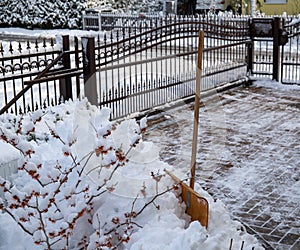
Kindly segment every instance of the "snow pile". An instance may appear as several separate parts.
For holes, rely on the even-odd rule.
[[[198,184],[195,189],[208,200],[210,206],[209,225],[207,229],[203,227],[197,222],[190,223],[189,218],[184,212],[185,206],[180,201],[172,179],[164,174],[163,169],[173,170],[170,166],[160,160],[158,147],[152,143],[143,141],[141,136],[146,128],[146,120],[142,119],[139,123],[132,119],[123,121],[120,125],[109,121],[110,110],[106,109],[99,110],[84,100],[65,103],[56,107],[49,108],[44,112],[39,111],[20,117],[9,114],[1,115],[0,124],[1,139],[13,145],[21,151],[23,156],[19,160],[20,171],[14,178],[13,185],[1,178],[0,185],[6,192],[1,206],[14,217],[15,221],[5,212],[0,215],[0,249],[62,249],[66,246],[70,249],[78,249],[84,246],[88,249],[96,249],[98,245],[111,250],[115,246],[119,249],[170,249],[205,249],[209,250],[229,248],[231,238],[233,241],[233,249],[239,249],[244,240],[244,249],[263,249],[254,237],[248,234],[240,223],[231,219],[223,204],[219,201],[215,201]],[[19,226],[21,225],[28,231],[27,235]]]
[[[271,88],[275,90],[300,90],[300,85],[298,84],[283,84],[278,82],[274,80],[266,79],[268,80],[257,80],[253,82],[253,85],[258,87]]]

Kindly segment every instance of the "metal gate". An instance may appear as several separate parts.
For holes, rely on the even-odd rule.
[[[251,20],[250,30],[253,46],[250,52],[252,56],[252,60],[250,60],[249,65],[251,69],[253,77],[257,78],[266,77],[272,79],[279,80],[280,51],[280,18],[256,18]]]
[[[284,83],[296,84],[300,84],[300,53],[299,55],[300,49],[300,19],[286,19],[285,22],[287,23],[284,27],[288,37],[288,42],[282,47],[281,64],[281,82]]]
[[[199,30],[203,30],[205,35],[201,91],[211,91],[223,86],[225,83],[234,82],[242,79],[246,81],[247,71],[247,46],[250,42],[249,35],[248,19],[239,18],[224,19],[216,16],[208,17],[184,17],[168,20],[164,19],[164,25],[154,25],[158,27],[140,33],[136,31],[129,36],[121,30],[116,32],[116,39],[111,39],[105,35],[102,44],[93,48],[93,39],[89,39],[90,46],[82,46],[87,49],[83,58],[94,58],[86,62],[97,61],[93,68],[95,79],[88,82],[97,82],[97,88],[91,93],[98,94],[94,98],[98,103],[100,107],[105,106],[111,109],[113,119],[125,117],[134,113],[150,112],[166,104],[181,102],[187,98],[194,97],[196,72],[197,42]]]
[[[268,78],[287,84],[300,84],[300,20],[293,17],[288,18],[278,17],[273,18],[255,18],[250,21],[250,31],[252,43],[252,47],[249,52],[249,67],[252,73],[253,79],[264,78]]]

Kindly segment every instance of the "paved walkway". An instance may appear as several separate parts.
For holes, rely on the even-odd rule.
[[[220,199],[225,203],[233,218],[240,220],[246,227],[249,232],[255,234],[262,243],[266,249],[291,250],[300,250],[300,244],[300,90],[266,88],[254,85],[247,88],[242,87],[224,92],[208,99],[204,99],[200,114],[199,146],[197,162],[197,181],[212,194],[215,199]],[[193,112],[191,107],[186,107],[166,112],[159,122],[152,125],[149,130],[149,138],[161,145],[161,157],[166,161],[175,166],[183,172],[187,172],[190,160]]]

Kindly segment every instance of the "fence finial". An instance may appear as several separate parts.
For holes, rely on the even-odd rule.
[[[18,48],[18,50],[21,54],[22,50],[21,41],[20,43],[19,41]]]
[[[30,44],[29,40],[28,42],[27,40],[27,45],[26,49],[29,50],[31,49]]]
[[[4,53],[4,49],[2,43],[0,43],[0,50],[2,57]]]
[[[35,42],[35,48],[37,52],[39,48],[39,47],[37,39]]]
[[[13,54],[13,50],[14,52],[13,47],[11,41],[9,47],[9,51],[12,55]]]

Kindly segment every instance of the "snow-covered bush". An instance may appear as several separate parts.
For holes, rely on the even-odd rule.
[[[71,1],[63,0],[50,0],[46,1],[40,0],[22,0],[18,1],[10,0],[0,0],[0,27],[14,27],[37,28],[81,28],[82,16],[82,12],[87,8],[94,8],[106,10],[114,10],[118,12],[145,12],[152,11],[150,12],[161,10],[162,6],[161,2],[156,0],[120,0],[116,1],[112,0],[69,0]]]
[[[195,190],[209,201],[209,220],[207,229],[197,221],[190,222],[190,218],[185,212],[185,206],[178,198],[179,192],[170,177],[164,175],[163,169],[174,170],[171,166],[161,161],[159,155],[159,147],[141,138],[147,126],[145,118],[139,122],[129,119],[119,124],[109,122],[109,109],[100,110],[83,100],[79,100],[66,102],[58,106],[48,108],[44,111],[39,110],[28,115],[17,116],[10,114],[0,115],[1,153],[7,154],[20,152],[19,171],[10,181],[0,178],[0,249],[28,249],[32,250],[51,249],[127,249],[133,250],[142,249],[146,250],[161,249],[169,250],[194,249],[201,249],[205,250],[229,248],[232,241],[232,249],[247,249],[263,250],[255,237],[248,234],[240,222],[232,221],[222,201],[216,201],[195,182]],[[180,178],[186,180],[186,175]]]
[[[163,176],[159,171],[148,172],[151,183],[144,181],[139,184],[127,182],[122,182],[122,178],[114,176],[119,175],[122,168],[126,168],[132,150],[138,147],[147,126],[145,117],[138,123],[134,120],[127,120],[118,126],[109,121],[110,110],[105,108],[100,111],[85,101],[78,101],[76,108],[76,116],[72,122],[76,124],[71,131],[64,126],[71,116],[68,109],[49,109],[46,113],[39,110],[29,115],[17,116],[10,114],[3,115],[0,121],[0,133],[1,139],[20,151],[19,170],[12,183],[0,176],[0,188],[4,192],[4,197],[0,198],[0,209],[12,218],[18,226],[32,238],[34,243],[44,249],[114,249],[123,244],[128,243],[132,234],[140,227],[138,218],[150,205],[155,209],[159,209],[159,205],[154,202],[161,196],[173,190],[173,185],[160,187],[159,184]],[[125,191],[127,198],[118,195]],[[123,190],[115,192],[118,188]]]
[[[15,27],[36,28],[79,28],[81,25],[81,20],[82,12],[84,9],[84,0],[72,0],[68,1],[64,0],[50,0],[46,1],[40,0],[30,0],[32,1],[24,0],[17,1],[9,0],[2,0],[0,3],[0,26],[4,27],[11,26]]]

